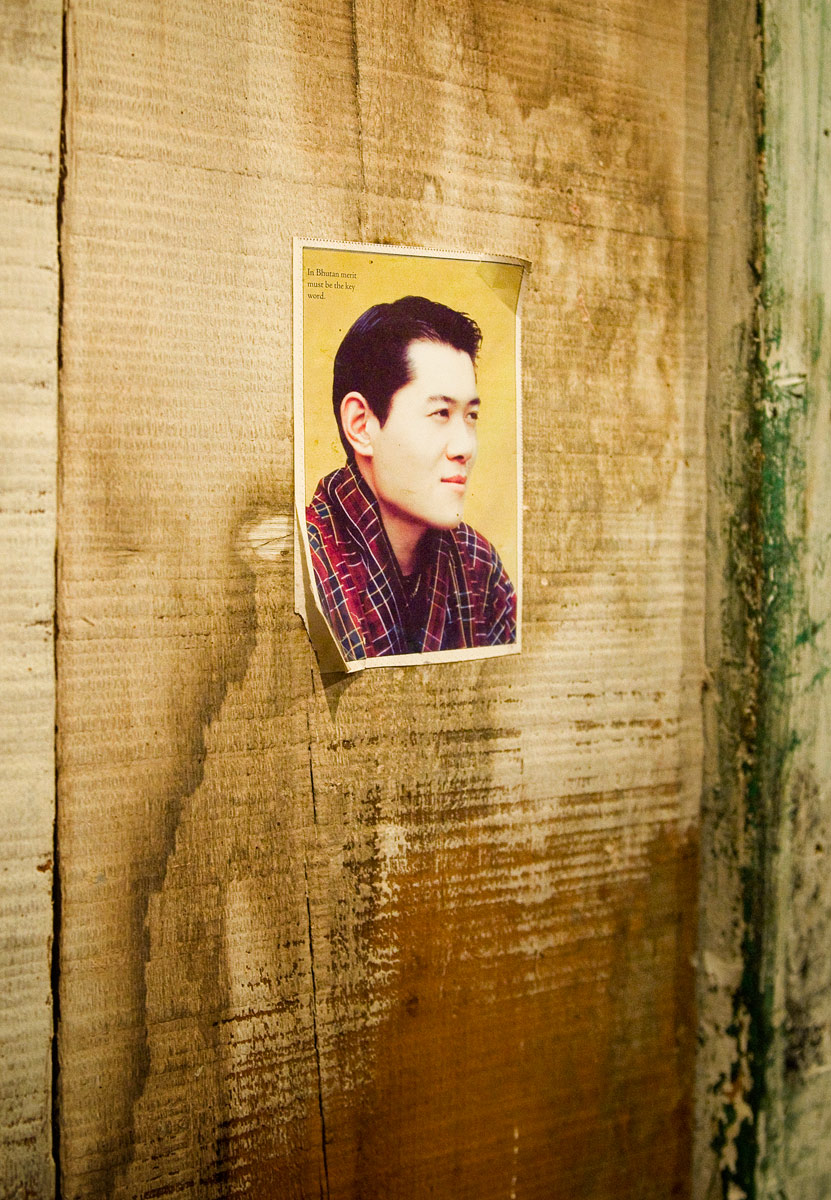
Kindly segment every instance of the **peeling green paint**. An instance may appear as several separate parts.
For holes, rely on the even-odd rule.
[[[736,854],[742,928],[741,977],[732,994],[733,1022],[725,1031],[735,1050],[728,1083],[724,1075],[712,1086],[722,1103],[712,1147],[721,1162],[720,1196],[727,1200],[814,1200],[831,1179],[831,1118],[821,1118],[831,1098],[825,1054],[831,1039],[831,976],[801,990],[800,973],[816,969],[817,952],[831,923],[831,884],[821,875],[831,809],[828,764],[831,759],[831,484],[831,428],[828,421],[831,351],[825,327],[825,296],[831,287],[831,191],[831,72],[825,66],[824,42],[831,41],[831,2],[802,4],[797,0],[758,0],[755,11],[760,56],[755,87],[758,227],[751,257],[757,286],[752,354],[746,365],[744,445],[734,456],[746,474],[723,480],[727,511],[732,506],[724,537],[725,594],[731,599],[722,617],[721,644],[728,658],[734,642],[743,648],[743,662],[731,673],[723,663],[717,671],[720,688],[746,689],[742,703],[733,693],[722,718],[733,730],[720,731],[719,782],[739,820],[741,835]],[[802,896],[803,911],[794,916],[793,896]]]
[[[710,395],[718,413],[725,400],[740,414],[737,420],[716,423],[722,447],[711,449],[715,487],[716,535],[723,578],[718,660],[713,665],[719,697],[715,733],[718,742],[714,816],[704,820],[703,837],[717,835],[718,824],[732,819],[736,826],[736,842],[705,846],[705,853],[729,852],[740,905],[736,914],[741,970],[729,1001],[733,1017],[722,1030],[709,1028],[708,1035],[720,1037],[733,1060],[712,1084],[714,1129],[711,1145],[720,1174],[718,1182],[700,1181],[709,1199],[738,1200],[753,1196],[758,1154],[758,1121],[764,1082],[756,1067],[764,1059],[763,948],[760,937],[765,820],[757,749],[760,718],[761,651],[765,611],[767,605],[765,531],[769,502],[763,490],[772,465],[764,461],[765,390],[762,386],[760,295],[765,276],[763,221],[765,198],[763,190],[765,151],[761,46],[764,11],[760,0],[754,9],[747,5],[747,15],[755,24],[755,53],[748,48],[737,60],[747,67],[756,66],[755,79],[747,83],[749,120],[755,123],[756,182],[746,189],[746,199],[757,218],[748,225],[747,259],[756,296],[740,338],[723,337],[725,359],[721,367],[727,371],[734,393]],[[725,32],[748,31],[736,6],[736,25],[732,30],[721,10],[714,22],[726,21]],[[730,348],[740,351],[742,358],[730,363]],[[728,72],[723,86],[732,91],[735,85]],[[702,906],[709,904],[705,875]],[[721,110],[718,93],[713,108]]]
[[[786,776],[800,735],[791,727],[789,697],[799,633],[811,625],[803,587],[804,534],[800,515],[804,507],[806,465],[803,449],[808,401],[807,379],[804,375],[786,376],[779,360],[764,357],[764,348],[760,357],[761,400],[757,427],[760,449],[761,586],[762,590],[759,649],[759,721],[755,762],[758,821],[763,830],[759,845],[758,878],[751,883],[756,925],[754,956],[758,973],[753,1064],[757,1147],[753,1174],[742,1181],[750,1200],[787,1197],[781,1163],[784,1159],[780,1085],[784,1023],[782,941],[783,906],[790,816],[786,803]],[[765,312],[775,312],[774,304],[766,294],[762,297]],[[779,349],[781,334],[771,342],[765,338],[771,354]]]

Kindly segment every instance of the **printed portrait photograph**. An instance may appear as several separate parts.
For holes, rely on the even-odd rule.
[[[294,247],[296,600],[323,669],[344,671],[516,653],[521,645],[521,525],[520,302],[525,264],[515,260],[382,246],[344,245],[297,241]]]

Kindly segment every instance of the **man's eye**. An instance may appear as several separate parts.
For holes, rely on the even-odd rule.
[[[476,423],[479,419],[479,410],[472,410],[467,413],[467,419],[472,423]]]
[[[445,418],[449,417],[449,409],[446,407],[444,407],[433,411],[430,415],[438,417]]]

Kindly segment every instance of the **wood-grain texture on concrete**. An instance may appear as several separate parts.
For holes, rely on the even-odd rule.
[[[0,15],[0,324],[0,559],[2,566],[0,610],[0,1194],[11,1199],[52,1195],[51,1078],[52,1015],[50,974],[54,801],[54,653],[53,644],[58,308],[57,203],[61,101],[61,5],[50,0],[5,0]]]
[[[94,0],[69,4],[59,589],[59,773],[62,876],[60,1149],[65,1196],[494,1197],[667,1197],[688,1191],[693,1042],[692,970],[701,749],[706,19],[701,3],[299,3]],[[291,238],[293,234],[497,251],[532,261],[524,319],[525,605],[523,655],[510,659],[365,673],[346,685],[322,680],[293,604],[290,543],[257,534],[291,519]]]
[[[707,646],[708,686],[705,692],[705,766],[701,823],[696,1142],[693,1195],[700,1200],[721,1200],[746,1177],[756,1135],[750,1030],[756,986],[745,986],[745,958],[754,923],[746,906],[745,882],[758,871],[758,823],[749,796],[758,725],[759,677],[759,460],[754,419],[760,396],[758,361],[759,297],[763,239],[758,140],[761,120],[759,82],[761,53],[755,0],[711,4],[709,23],[709,172],[707,502]]]
[[[827,6],[770,0],[760,5],[711,6],[711,151],[709,521],[708,659],[715,683],[707,707],[707,770],[702,826],[700,1040],[697,1097],[699,1128],[695,1194],[710,1199],[813,1200],[831,1190],[831,980],[828,951],[831,905],[827,867],[831,829],[828,764],[831,735],[831,644],[828,631],[831,447],[829,424],[829,337],[825,310],[831,282],[828,193],[831,180],[831,89],[826,59],[831,30]]]
[[[762,396],[760,427],[764,527],[763,562],[766,598],[761,647],[765,702],[761,715],[760,792],[767,835],[761,944],[760,1077],[762,1092],[755,1194],[763,1200],[784,1195],[790,1200],[808,1200],[831,1190],[831,902],[828,867],[831,850],[831,607],[831,427],[829,423],[831,335],[826,308],[831,288],[831,16],[827,5],[802,5],[792,0],[767,0],[763,9],[766,196],[761,340]]]

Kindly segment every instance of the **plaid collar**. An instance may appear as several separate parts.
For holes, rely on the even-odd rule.
[[[442,649],[448,615],[448,595],[466,592],[464,574],[452,531],[428,529],[419,548],[423,595],[420,610],[425,616],[416,647],[411,644],[405,631],[412,623],[410,604],[401,571],[385,530],[376,498],[355,465],[348,462],[344,467],[325,478],[318,489],[334,517],[343,553],[360,598],[360,610],[355,612],[355,624],[361,627],[361,642],[374,646],[389,641],[388,653],[408,653]],[[473,644],[473,621],[468,605],[462,605],[466,617],[462,645]]]

